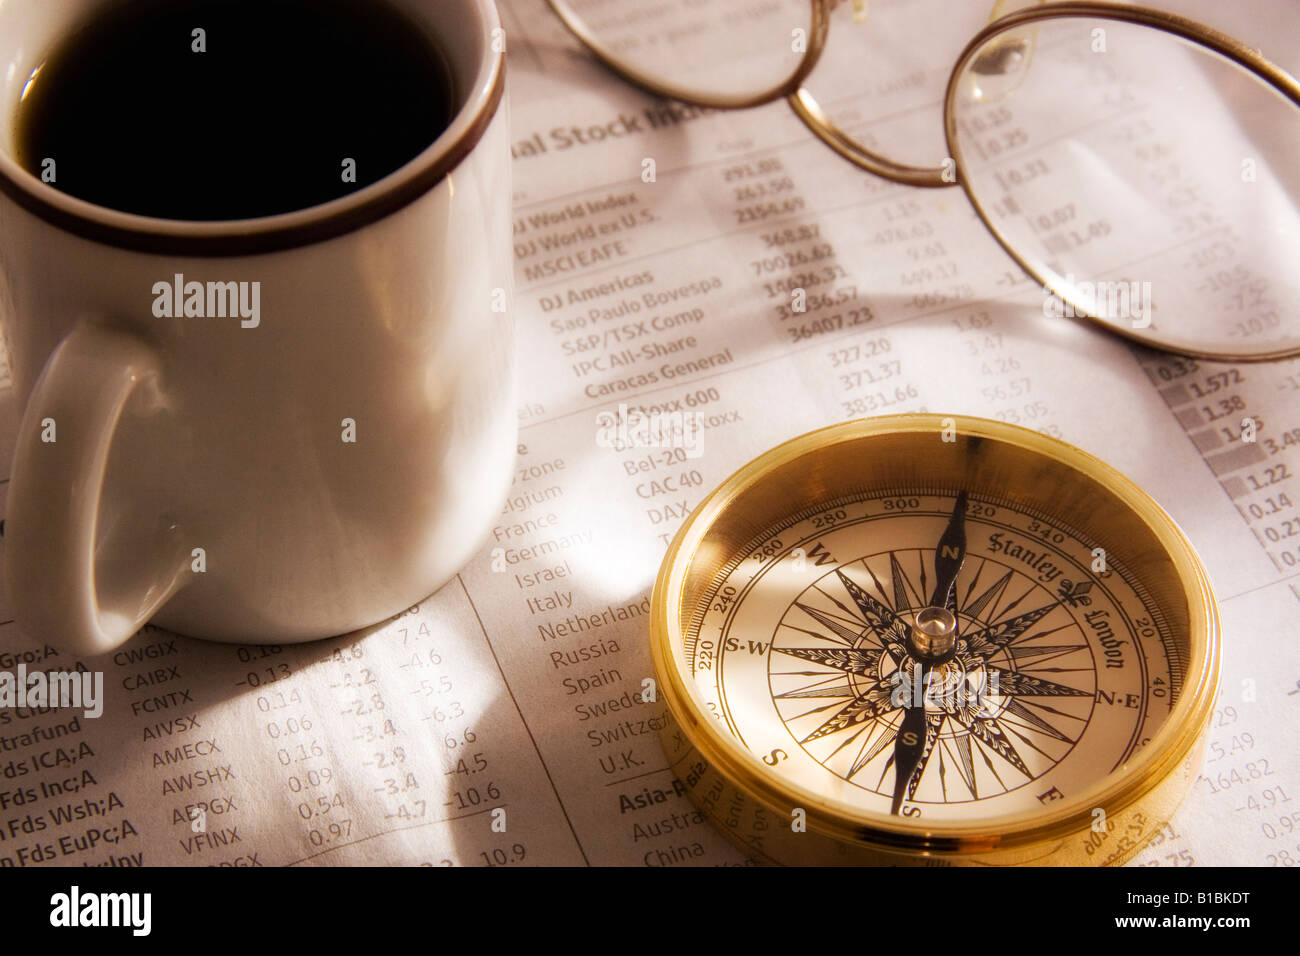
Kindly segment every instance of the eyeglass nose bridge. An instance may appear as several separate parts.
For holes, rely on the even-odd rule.
[[[564,25],[607,69],[651,95],[714,109],[742,109],[763,105],[784,97],[795,114],[820,140],[845,159],[870,173],[900,184],[926,188],[942,188],[958,184],[958,174],[954,160],[947,156],[940,166],[925,167],[906,164],[867,148],[837,126],[804,84],[821,59],[828,38],[831,12],[842,4],[853,4],[856,19],[864,18],[869,8],[869,0],[809,0],[809,27],[804,54],[795,70],[781,82],[751,93],[713,94],[672,83],[665,78],[639,68],[613,51],[566,0],[547,0],[549,6]],[[1025,5],[1026,0],[995,0],[989,18],[992,22],[1011,10]],[[1045,0],[1027,0],[1040,5]]]
[[[913,166],[899,163],[879,153],[867,149],[847,135],[834,123],[807,89],[802,88],[787,97],[787,102],[798,117],[820,140],[845,159],[868,172],[896,183],[923,188],[942,188],[957,185],[957,173],[955,161],[947,159],[942,166],[930,168]]]
[[[920,188],[943,188],[958,185],[959,175],[957,160],[950,155],[944,158],[940,165],[932,167],[917,166],[897,161],[880,152],[868,148],[837,126],[810,91],[803,86],[787,97],[787,102],[798,117],[818,138],[838,154],[861,169],[892,182]],[[1033,54],[1035,35],[1032,29],[1007,41],[1005,50],[1018,54],[1019,61],[991,64],[996,72],[1008,73],[1007,66],[1013,66],[1022,74]],[[986,22],[990,24],[1026,6],[1042,5],[1046,0],[995,0]],[[868,0],[861,0],[861,10],[857,9],[860,0],[831,0],[832,8],[843,2],[854,2],[856,14],[866,14]]]

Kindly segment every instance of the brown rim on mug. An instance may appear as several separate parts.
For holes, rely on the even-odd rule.
[[[489,54],[480,65],[466,100],[442,134],[411,160],[388,175],[353,194],[301,210],[250,219],[219,221],[185,221],[146,216],[111,209],[59,192],[41,181],[0,150],[0,190],[26,211],[74,235],[111,246],[149,253],[209,257],[232,257],[282,250],[327,241],[379,220],[415,201],[442,182],[476,147],[499,110],[505,88],[505,52],[490,41],[501,21],[493,3],[480,6],[485,13],[484,42]]]

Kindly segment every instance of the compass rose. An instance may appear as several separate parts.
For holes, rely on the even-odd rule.
[[[1094,693],[1094,666],[1088,644],[1069,609],[1084,599],[1088,583],[1053,593],[1011,568],[994,578],[1000,565],[981,557],[960,589],[957,580],[967,563],[964,525],[967,497],[960,495],[940,542],[932,551],[888,552],[890,586],[887,590],[871,564],[882,563],[880,554],[840,566],[799,595],[783,618],[783,626],[817,640],[775,644],[769,665],[772,676],[784,678],[772,696],[790,732],[813,758],[851,783],[892,796],[891,812],[908,816],[920,811],[906,806],[928,782],[922,802],[978,800],[1014,789],[1044,774],[1069,752],[1086,727]],[[936,570],[933,589],[927,589],[927,564]],[[1066,704],[1071,698],[1087,700],[1087,708]],[[920,571],[915,577],[903,568],[909,562]]]

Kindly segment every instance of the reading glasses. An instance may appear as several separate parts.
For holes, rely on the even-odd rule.
[[[1257,51],[1197,21],[1158,10],[1103,2],[1036,3],[1031,0],[997,0],[986,25],[968,23],[969,7],[946,0],[547,0],[564,24],[608,69],[653,95],[717,109],[746,109],[782,98],[820,139],[855,166],[894,182],[919,187],[961,186],[979,218],[1011,257],[1043,288],[1045,314],[1083,318],[1152,348],[1223,361],[1277,360],[1300,354],[1300,83]],[[932,69],[935,44],[950,40],[956,49],[973,28],[942,90],[942,124],[933,115],[942,77]]]

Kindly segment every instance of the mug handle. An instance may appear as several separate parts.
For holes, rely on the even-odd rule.
[[[107,464],[116,429],[127,400],[138,387],[158,388],[161,362],[154,348],[125,332],[85,323],[73,330],[52,353],[32,391],[20,425],[11,476],[4,534],[7,591],[14,618],[28,635],[89,656],[106,653],[130,638],[180,588],[188,561],[175,523],[157,529],[149,546],[132,553],[101,555],[123,570],[112,575],[115,585],[108,594],[96,575],[96,533]]]

